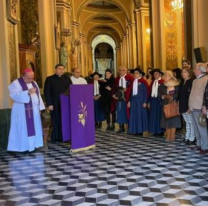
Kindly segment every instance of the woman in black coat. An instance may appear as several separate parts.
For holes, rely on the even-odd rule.
[[[179,87],[179,113],[182,114],[184,120],[186,124],[186,131],[184,143],[186,144],[190,144],[194,143],[195,138],[194,131],[194,127],[191,113],[190,113],[188,105],[190,93],[191,91],[193,79],[193,70],[188,67],[183,67],[182,72],[182,80]]]

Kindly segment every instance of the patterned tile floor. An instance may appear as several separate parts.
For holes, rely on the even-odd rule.
[[[32,206],[38,205],[45,206],[56,206],[60,205],[67,206],[91,206],[95,205],[102,206],[132,205],[143,206],[179,206],[181,205],[208,206],[208,156],[202,156],[189,148],[180,144],[181,138],[178,134],[177,141],[172,143],[165,142],[163,138],[147,137],[137,137],[126,135],[118,135],[101,131],[96,131],[96,149],[85,153],[73,154],[69,154],[69,144],[49,144],[48,150],[37,151],[29,154],[5,153],[0,153],[0,206],[3,205],[7,206],[11,205]]]

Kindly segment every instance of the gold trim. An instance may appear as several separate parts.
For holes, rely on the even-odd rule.
[[[19,21],[19,13],[18,8],[19,0],[8,0],[6,1],[7,9],[7,20],[11,22],[13,24],[17,24]]]
[[[85,151],[95,148],[95,145],[90,145],[92,146],[85,147],[78,149],[73,149],[75,150],[71,149],[70,152],[73,153],[80,152],[81,151]]]

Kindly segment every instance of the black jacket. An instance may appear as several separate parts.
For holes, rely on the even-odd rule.
[[[203,106],[205,106],[208,111],[208,83],[207,83],[204,94],[204,97]]]
[[[193,80],[194,79],[189,79],[186,81],[182,80],[179,87],[179,113],[181,114],[186,113],[189,107],[188,108],[189,98],[191,91]]]
[[[110,91],[105,88],[108,86],[112,89],[115,82],[115,79],[112,75],[110,79],[106,79],[105,78],[106,82],[103,82],[99,85],[101,85],[101,103],[102,107],[104,107],[110,104],[112,99],[112,90]]]
[[[72,82],[69,76],[65,75],[63,75],[60,77],[58,77],[55,73],[54,75],[47,77],[45,82],[44,89],[44,93],[46,101],[47,106],[53,105],[54,106],[58,104],[60,104],[60,95],[68,90],[70,84],[72,84]]]
[[[169,100],[165,99],[162,99],[163,94],[164,95],[167,95],[167,87],[163,84],[159,86],[158,91],[158,97],[161,101],[162,106],[163,106],[169,103]],[[174,101],[177,101],[178,99],[179,86],[175,86],[175,91],[174,95],[172,95]]]

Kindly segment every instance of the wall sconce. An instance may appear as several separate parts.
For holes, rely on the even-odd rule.
[[[174,11],[179,10],[183,8],[183,0],[175,0],[171,2],[171,5]]]
[[[62,35],[66,37],[71,36],[71,31],[68,27],[64,27],[62,31]]]
[[[81,41],[79,39],[75,39],[74,42],[75,47],[76,46],[80,46],[81,45]]]
[[[146,31],[149,35],[151,31],[151,29],[149,28],[147,28]]]

